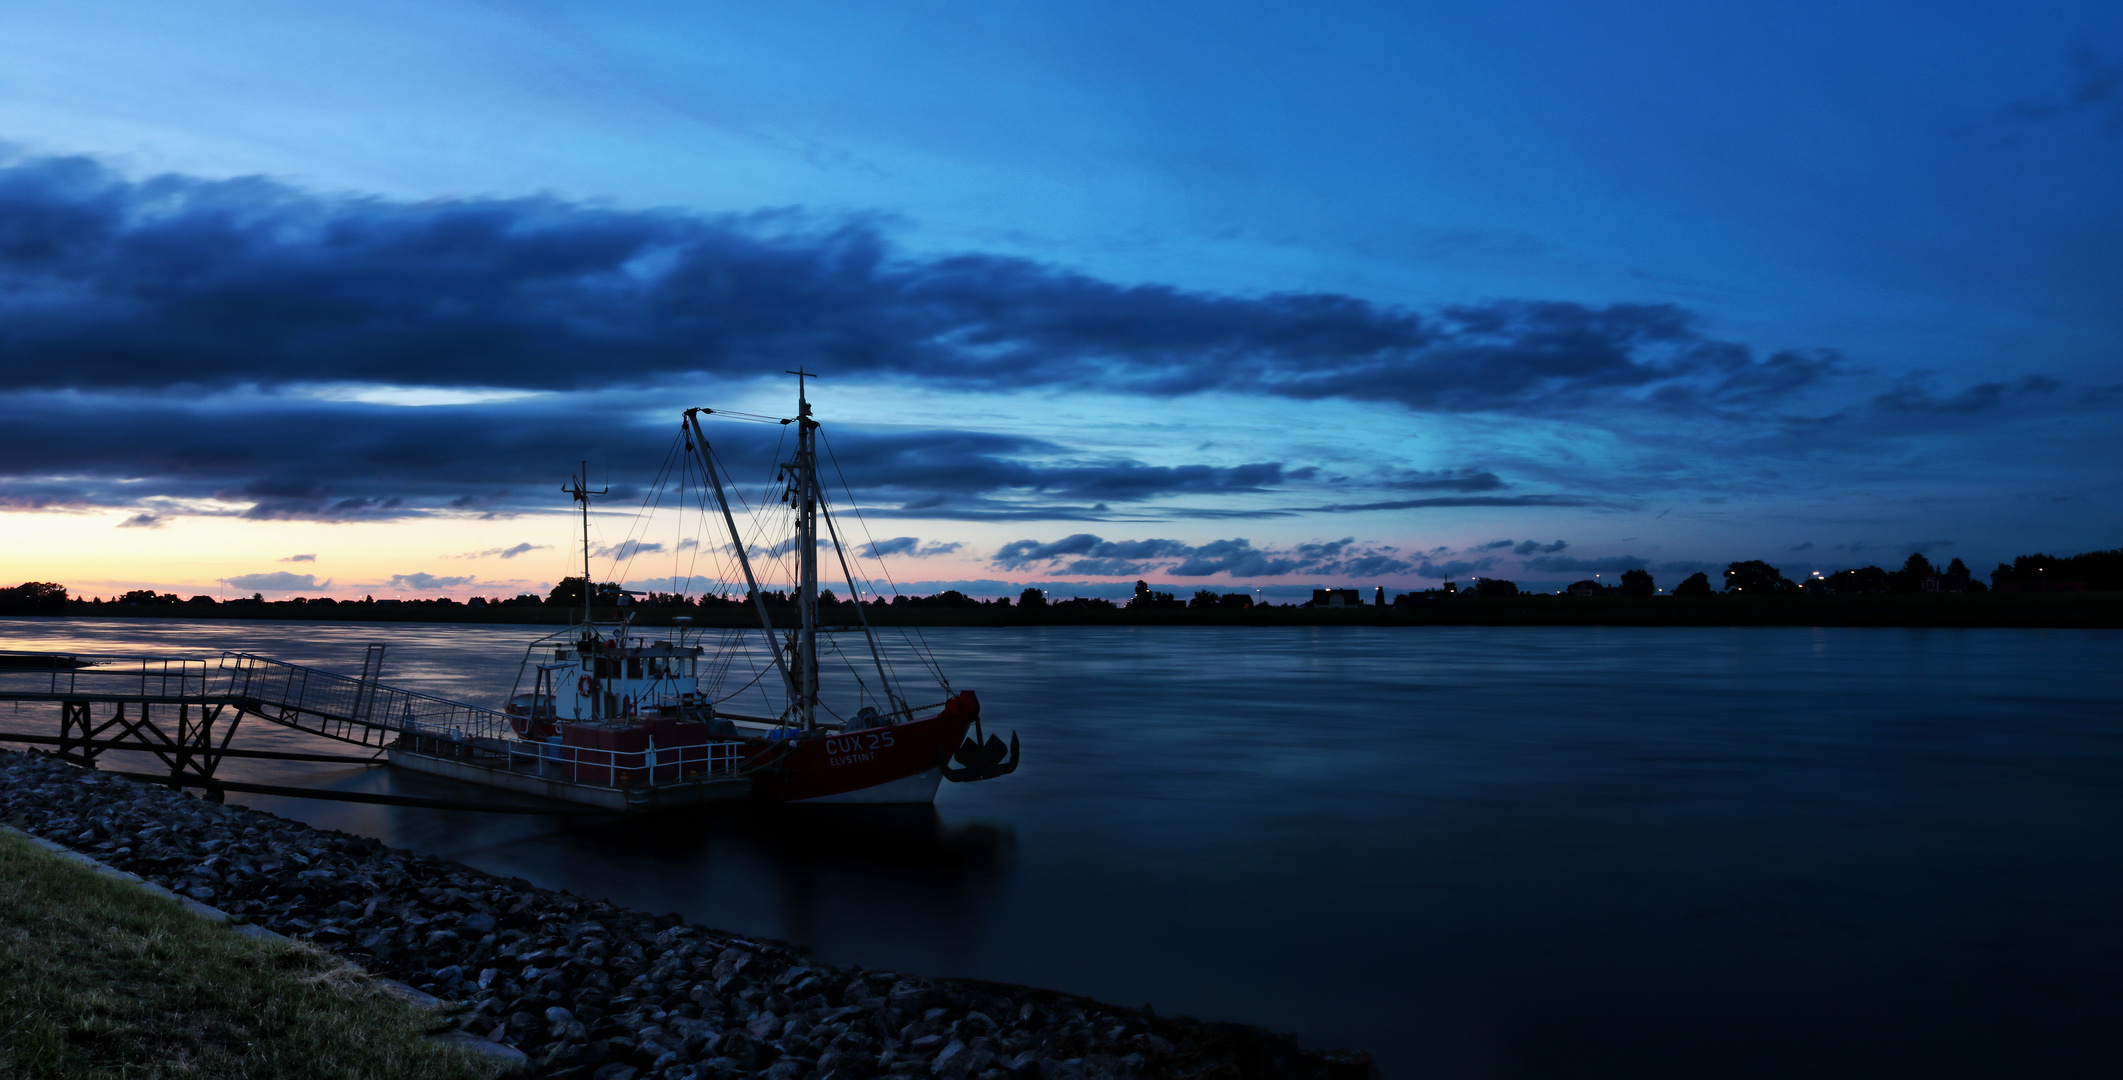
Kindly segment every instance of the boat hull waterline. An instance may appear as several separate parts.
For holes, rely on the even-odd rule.
[[[771,743],[748,760],[755,795],[772,800],[791,802],[819,800],[885,803],[933,801],[945,762],[978,718],[979,704],[972,691],[960,691],[935,716],[902,724]]]

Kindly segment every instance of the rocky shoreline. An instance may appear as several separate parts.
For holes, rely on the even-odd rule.
[[[815,964],[798,948],[645,914],[385,847],[378,842],[71,766],[41,754],[0,751],[0,820],[269,929],[331,950],[374,972],[457,1004],[465,1032],[524,1050],[536,1075],[568,1080],[729,1080],[742,1076],[805,1080],[937,1077],[947,1080],[1084,1080],[1217,1077],[1364,1080],[1377,1072],[1360,1051],[1305,1051],[1291,1035],[1113,1006],[1048,990]]]

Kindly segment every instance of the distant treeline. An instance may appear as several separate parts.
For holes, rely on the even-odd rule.
[[[2060,558],[2044,554],[2021,555],[2009,564],[2000,562],[1990,575],[1989,585],[1976,578],[1960,558],[1954,558],[1944,567],[1937,567],[1922,553],[1911,553],[1899,569],[1891,571],[1871,565],[1793,580],[1764,560],[1730,562],[1723,572],[1722,590],[1713,584],[1707,572],[1692,573],[1671,590],[1674,595],[1809,593],[1825,594],[1917,593],[1922,592],[1977,593],[1988,591],[2123,591],[2123,548]],[[1578,581],[1562,591],[1577,595],[1609,592],[1649,596],[1660,591],[1649,570],[1635,569],[1622,572],[1618,584],[1610,586],[1596,580]],[[1517,596],[1522,590],[1510,580],[1477,578],[1469,590],[1480,596]],[[1455,586],[1448,582],[1439,592],[1455,593]]]
[[[62,584],[31,582],[0,590],[0,615],[185,613],[307,618],[479,618],[483,621],[562,622],[583,608],[584,578],[566,578],[543,596],[527,593],[509,597],[338,600],[328,597],[266,601],[261,594],[228,600],[136,589],[111,599],[75,597]],[[2123,548],[2062,557],[2034,553],[1997,566],[1987,587],[1957,558],[1938,568],[1922,553],[1912,553],[1896,571],[1868,565],[1793,581],[1765,560],[1731,562],[1722,573],[1722,587],[1714,586],[1707,572],[1692,573],[1670,589],[1674,596],[1933,593],[2123,591]],[[917,616],[920,621],[953,621],[948,612],[962,612],[975,622],[1038,622],[1073,616],[1170,621],[1175,612],[1220,620],[1257,609],[1253,594],[1197,590],[1186,600],[1138,581],[1131,598],[1118,603],[1102,598],[1053,599],[1037,588],[1027,588],[1016,598],[978,599],[952,589],[933,595],[878,598],[861,605],[868,617]],[[1440,588],[1387,596],[1384,590],[1318,589],[1307,603],[1260,604],[1261,613],[1302,609],[1395,608],[1424,609],[1466,598],[1500,599],[1528,595],[1514,581],[1484,577],[1462,589],[1450,581]],[[613,583],[600,583],[592,596],[601,618],[628,607],[655,611],[666,617],[697,612],[719,622],[739,619],[755,605],[752,596],[628,593]],[[1613,586],[1595,579],[1576,582],[1561,592],[1576,596],[1608,594],[1650,596],[1662,591],[1648,569],[1624,571]],[[820,594],[821,615],[831,622],[856,621],[855,605],[827,590]],[[758,598],[775,612],[793,609],[794,598],[784,591],[765,591]]]

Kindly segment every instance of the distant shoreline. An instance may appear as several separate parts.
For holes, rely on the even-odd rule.
[[[1263,606],[1246,609],[1031,609],[1009,606],[865,608],[870,625],[923,627],[1116,626],[1703,626],[2123,628],[2123,592],[1998,593],[1976,594],[1892,594],[1676,597],[1529,595],[1507,598],[1450,597],[1401,606],[1334,608]],[[328,606],[287,604],[129,605],[71,603],[64,614],[0,616],[18,618],[171,619],[177,620],[442,623],[563,626],[578,620],[580,608],[346,603]],[[681,616],[704,628],[757,627],[752,609],[733,606],[696,609],[649,607],[631,608],[637,627],[665,627]],[[854,626],[854,613],[845,607],[821,613],[827,626]],[[793,608],[773,609],[776,625],[794,624]],[[600,608],[595,614],[601,622],[615,618],[614,609]]]

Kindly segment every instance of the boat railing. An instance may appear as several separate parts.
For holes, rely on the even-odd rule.
[[[514,770],[556,771],[573,783],[610,787],[635,787],[685,780],[736,774],[742,762],[742,745],[736,742],[718,741],[662,747],[653,744],[641,751],[621,751],[564,744],[558,735],[544,741],[510,740],[506,748]]]

